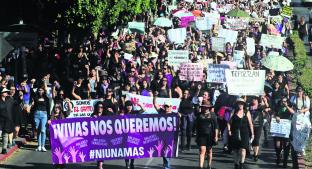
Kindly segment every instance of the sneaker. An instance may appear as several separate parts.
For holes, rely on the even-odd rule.
[[[254,155],[254,161],[257,162],[259,158],[259,156],[258,155]]]
[[[47,151],[45,147],[43,146],[42,145],[41,150],[42,152],[46,152]]]
[[[37,146],[39,147],[35,150],[38,151],[42,151],[42,147],[41,146]]]

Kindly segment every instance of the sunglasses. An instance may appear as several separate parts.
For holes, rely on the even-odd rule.
[[[98,106],[98,108],[105,108],[102,106]]]

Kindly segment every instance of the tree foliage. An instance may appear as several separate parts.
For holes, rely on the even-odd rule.
[[[144,12],[146,12],[156,8],[156,0],[77,0],[75,1],[71,1],[64,10],[60,11],[57,18],[57,22],[67,25],[70,29],[74,29],[79,28],[86,30],[90,30],[95,33],[103,26],[112,27],[118,24],[124,24],[133,19],[133,17]],[[60,3],[60,1],[56,1],[56,3]]]

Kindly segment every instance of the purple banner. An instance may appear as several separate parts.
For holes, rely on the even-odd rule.
[[[159,115],[161,114],[141,114],[139,115],[109,116],[94,118],[76,118],[60,120],[52,120],[50,127],[50,134],[52,158],[53,164],[78,163],[83,162],[103,160],[126,159],[162,157],[175,157],[177,156],[178,124],[178,118],[177,114]]]

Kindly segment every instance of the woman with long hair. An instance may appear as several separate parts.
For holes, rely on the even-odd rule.
[[[229,136],[231,136],[232,148],[234,153],[234,157],[235,169],[244,169],[244,165],[246,154],[247,149],[249,149],[249,140],[253,140],[254,138],[254,133],[252,119],[250,112],[247,109],[246,104],[244,99],[237,99],[234,110],[233,114],[232,114],[230,122],[228,124],[228,128]],[[250,137],[251,134],[251,139]]]
[[[49,114],[50,116],[50,105],[48,97],[47,98],[44,86],[38,88],[36,95],[33,102],[34,117],[35,125],[35,129],[37,130],[38,148],[37,147],[36,151],[41,151],[45,152],[47,151],[45,147],[46,135],[46,126],[48,119]]]
[[[211,169],[212,159],[212,146],[217,144],[218,138],[218,127],[217,118],[215,114],[211,111],[213,107],[208,101],[203,101],[201,107],[200,105],[200,110],[201,114],[197,117],[196,123],[197,137],[196,139],[197,145],[201,148],[199,149],[200,153],[199,168],[202,169],[204,168],[205,158],[206,160],[206,155],[208,155],[208,169]]]

